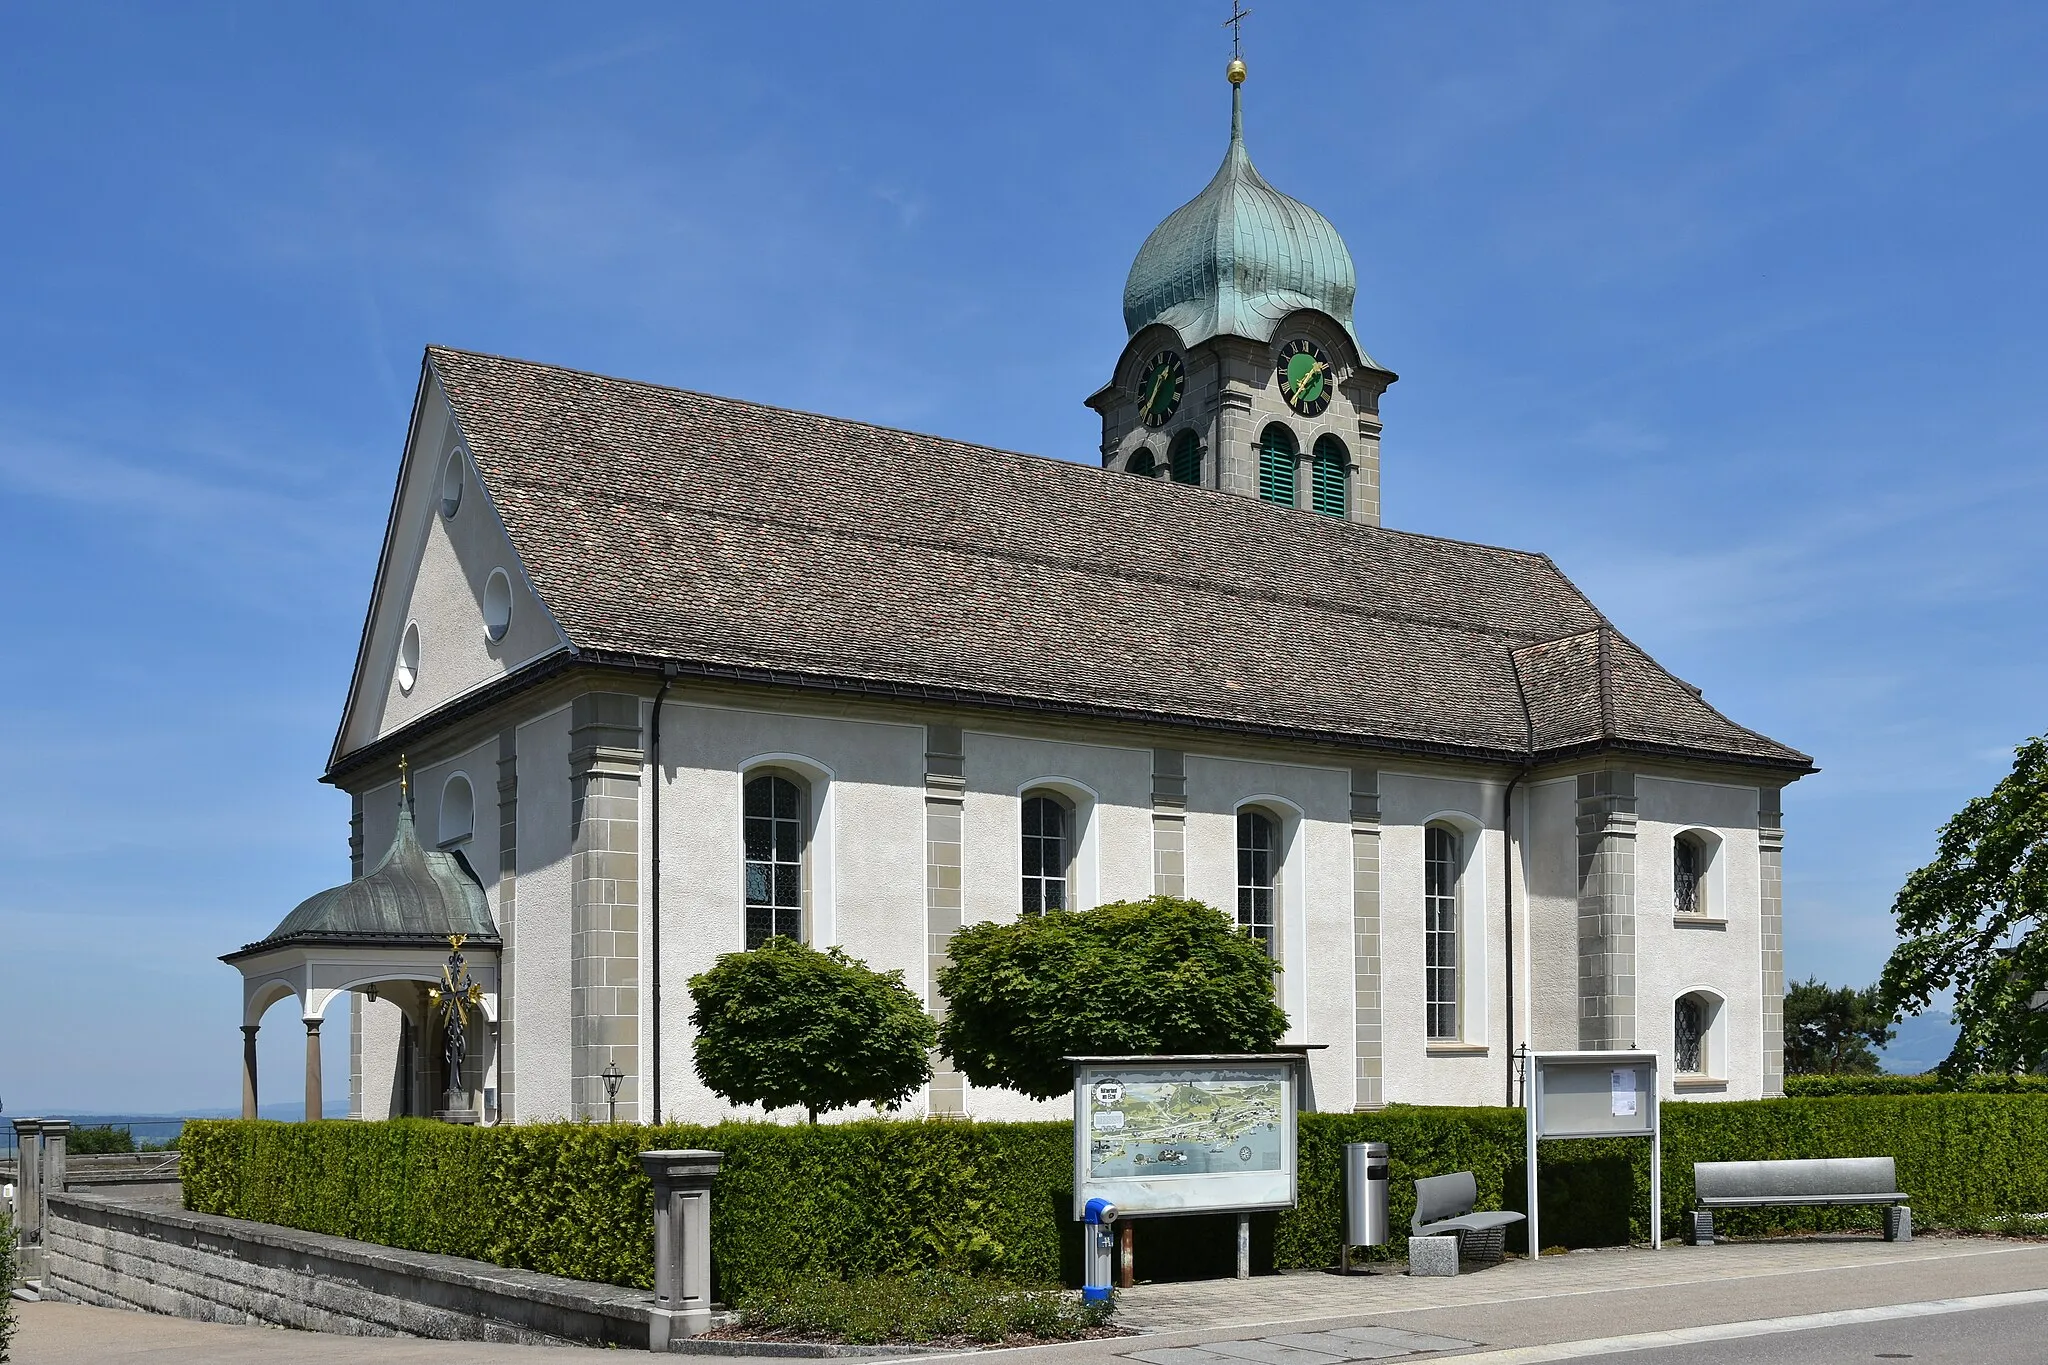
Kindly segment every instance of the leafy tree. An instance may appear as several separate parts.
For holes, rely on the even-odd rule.
[[[1789,987],[1784,998],[1784,1063],[1786,1075],[1827,1075],[1876,1074],[1880,1068],[1876,1050],[1890,1041],[1893,1035],[1890,1017],[1880,1004],[1878,988],[1832,988],[1812,978]]]
[[[1941,1071],[1950,1074],[2023,1070],[2038,1063],[2048,1049],[2048,1015],[2029,1009],[2033,993],[2048,987],[2048,749],[2048,737],[2037,737],[2018,747],[2011,772],[1987,795],[1972,800],[1941,829],[1935,860],[1911,874],[1892,907],[1901,941],[1886,965],[1880,984],[1882,1007],[1898,1018],[1925,1009],[1937,992],[1952,991],[1959,1036]]]
[[[735,1103],[757,1103],[770,1108],[801,1104],[814,1124],[819,1114],[865,1101],[887,1108],[900,1104],[928,1081],[936,1027],[898,971],[877,972],[835,947],[821,952],[787,937],[771,937],[760,949],[721,956],[711,969],[690,979],[697,1074],[714,1092]]]
[[[1144,901],[1111,903],[1083,912],[1053,912],[1006,923],[979,923],[960,930],[949,942],[950,963],[937,976],[948,1010],[939,1030],[940,1049],[976,1085],[1006,1086],[1043,1100],[1072,1088],[1067,1056],[1270,1050],[1288,1024],[1273,996],[1274,965],[1262,945],[1216,909],[1194,901],[1155,896]]]

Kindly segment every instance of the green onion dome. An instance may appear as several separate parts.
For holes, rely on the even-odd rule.
[[[1282,319],[1297,310],[1314,309],[1334,318],[1358,344],[1352,321],[1357,279],[1352,257],[1334,226],[1314,209],[1273,189],[1254,168],[1243,141],[1241,93],[1233,70],[1231,139],[1223,163],[1203,192],[1174,212],[1149,235],[1133,263],[1126,282],[1123,305],[1129,335],[1157,322],[1175,327],[1185,345],[1195,345],[1221,334],[1269,342]]]

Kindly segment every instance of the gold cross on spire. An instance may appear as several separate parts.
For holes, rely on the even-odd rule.
[[[409,791],[408,762],[406,756],[402,753],[398,764],[401,806],[409,805]]]

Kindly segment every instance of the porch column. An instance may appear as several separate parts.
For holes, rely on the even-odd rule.
[[[305,1119],[310,1121],[322,1119],[323,1092],[322,1059],[320,1043],[321,1018],[305,1019],[306,1035],[305,1084]]]
[[[258,1079],[256,1041],[259,1025],[250,1024],[241,1026],[244,1037],[243,1054],[242,1117],[247,1120],[258,1117]]]

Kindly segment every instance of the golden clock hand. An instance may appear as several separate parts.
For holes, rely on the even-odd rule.
[[[1311,366],[1303,375],[1295,389],[1293,401],[1300,403],[1311,380],[1315,378],[1325,368],[1322,362],[1313,362]]]
[[[1161,369],[1155,375],[1150,389],[1141,402],[1141,408],[1149,410],[1157,397],[1161,386],[1167,377],[1166,369]]]

